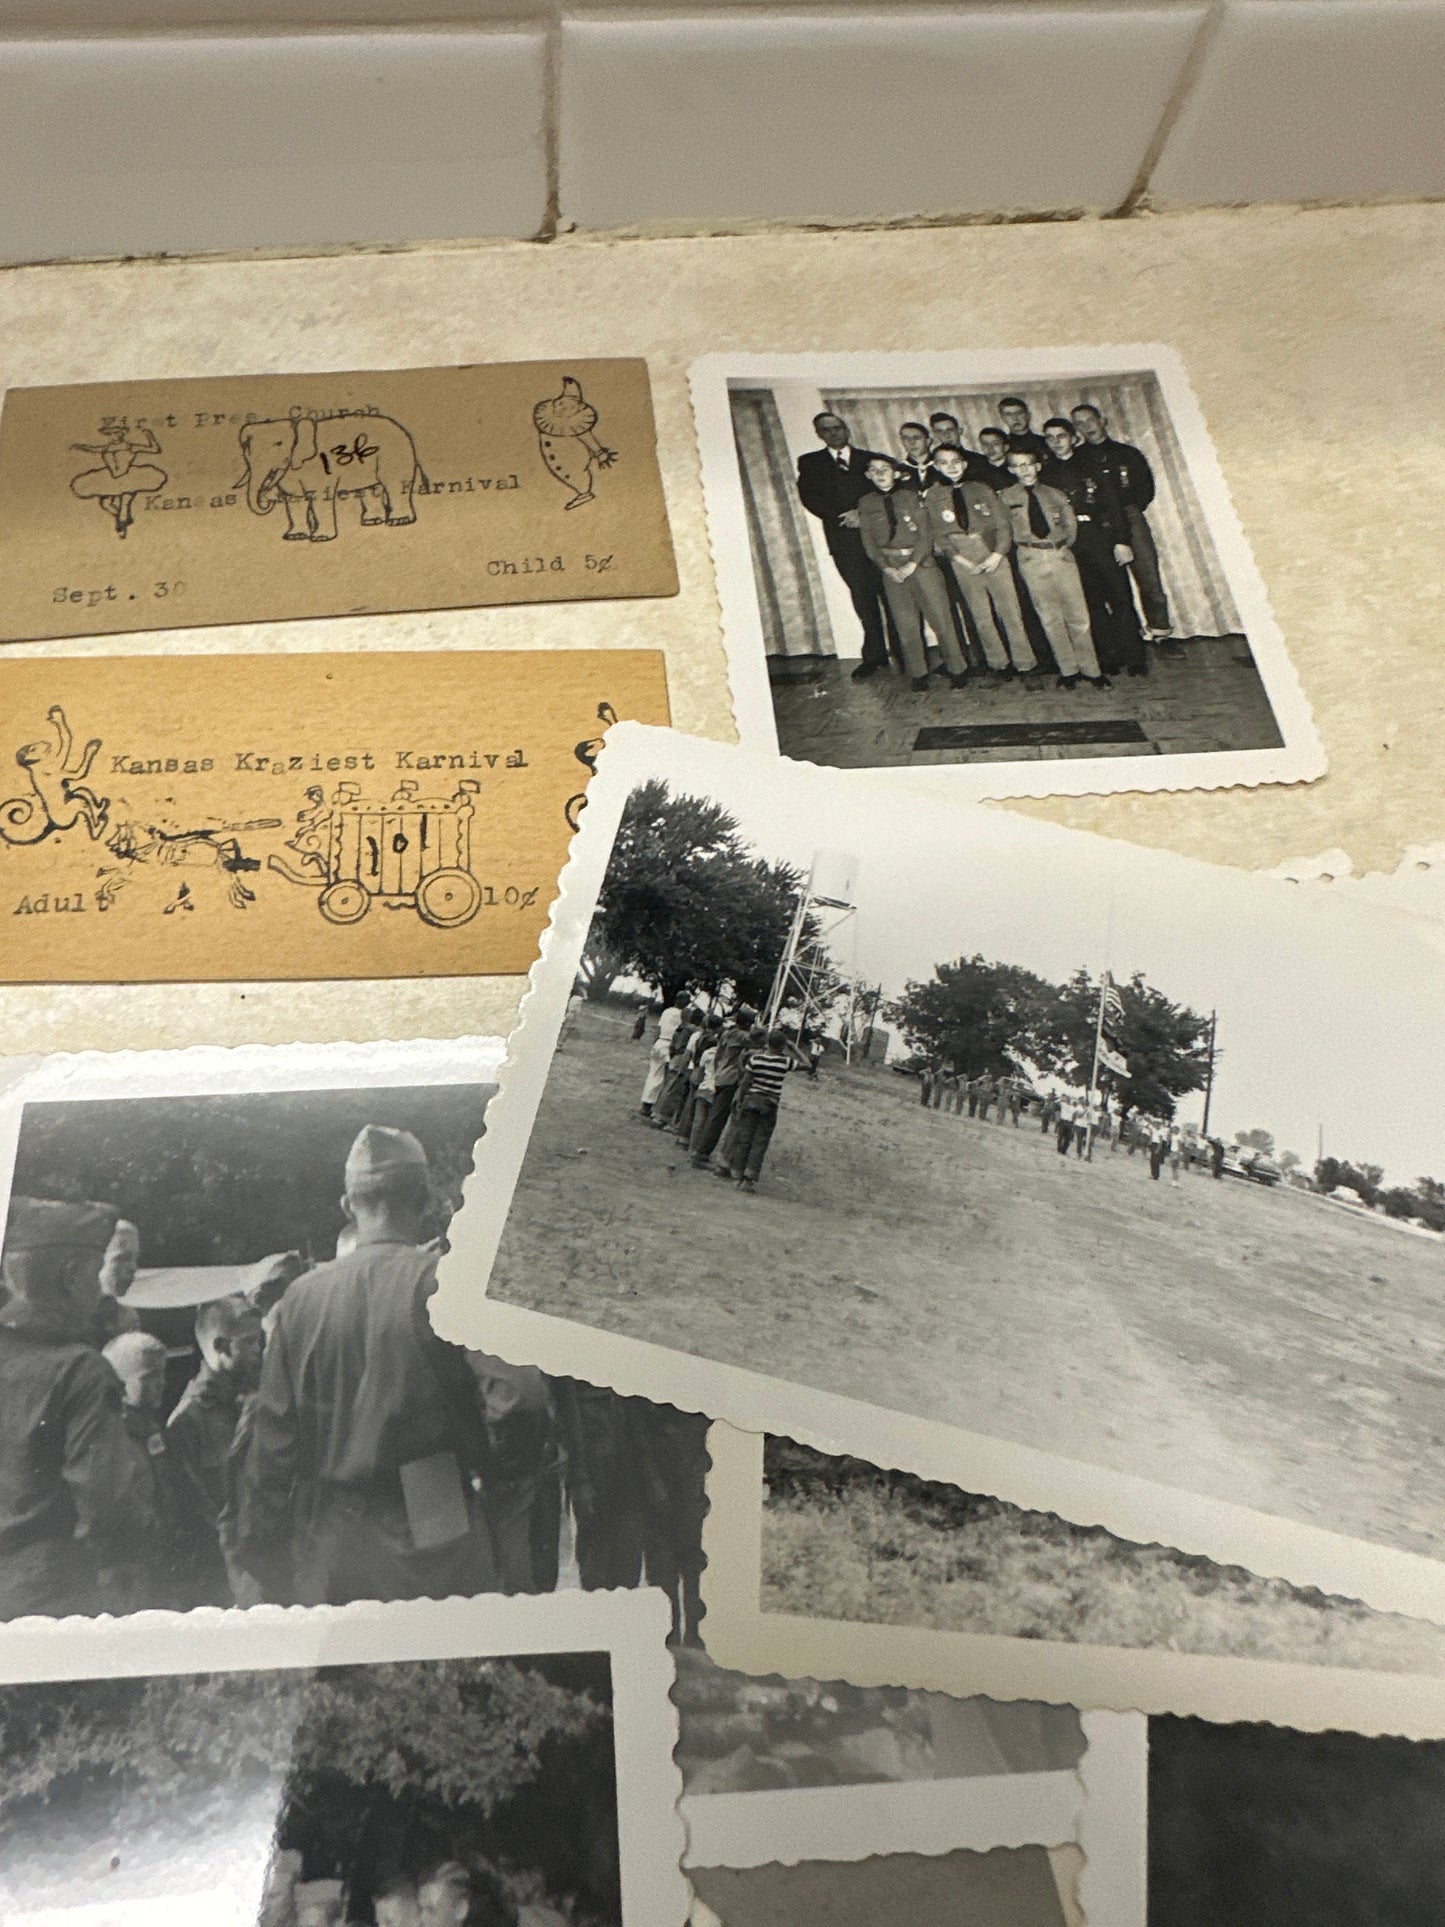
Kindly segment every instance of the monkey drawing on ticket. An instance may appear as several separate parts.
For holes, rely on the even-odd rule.
[[[52,738],[22,745],[14,759],[27,776],[31,792],[0,802],[0,838],[14,845],[30,845],[83,822],[91,838],[98,839],[108,825],[109,800],[99,798],[83,783],[101,746],[101,739],[91,739],[79,753],[74,752],[72,734],[61,706],[52,704],[47,713]]]
[[[561,394],[538,403],[532,412],[544,464],[559,482],[574,492],[564,506],[569,510],[594,499],[593,469],[608,469],[616,459],[616,452],[600,444],[593,432],[598,422],[598,412],[585,400],[579,383],[574,377],[564,377]]]

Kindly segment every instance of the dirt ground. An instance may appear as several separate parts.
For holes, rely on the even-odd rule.
[[[1179,1185],[1151,1182],[1144,1160],[1101,1149],[1093,1164],[1060,1158],[1034,1122],[1017,1130],[921,1109],[916,1083],[882,1070],[825,1069],[817,1083],[790,1077],[759,1194],[751,1197],[691,1168],[670,1137],[647,1128],[637,1112],[647,1053],[620,1012],[587,1009],[553,1067],[490,1288],[492,1295],[568,1319],[1155,1480],[1411,1552],[1445,1551],[1445,1247],[1301,1194],[1191,1174]]]

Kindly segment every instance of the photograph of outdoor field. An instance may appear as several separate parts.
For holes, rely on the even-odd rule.
[[[1445,1677],[1445,1626],[1396,1614],[1181,1552],[1172,1546],[1132,1544],[1109,1532],[852,1458],[830,1456],[786,1439],[766,1440],[760,1608],[764,1614],[1054,1642]]]
[[[833,775],[636,729],[614,750],[589,798],[545,983],[503,1083],[502,1121],[485,1139],[471,1193],[499,1231],[487,1299],[632,1342],[703,1406],[752,1430],[774,1380],[1172,1489],[1256,1520],[1317,1530],[1309,1542],[1445,1558],[1445,1291],[1445,1042],[1439,933],[1418,921],[1296,885],[1193,863],[990,810],[955,809],[902,786],[861,794]]]

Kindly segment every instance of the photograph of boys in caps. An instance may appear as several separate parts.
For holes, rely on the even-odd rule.
[[[402,1089],[77,1101],[24,1105],[3,1261],[5,1302],[0,1313],[0,1616],[326,1603],[656,1584],[670,1595],[677,1639],[698,1638],[706,1421],[443,1343],[432,1332],[426,1307],[488,1100],[481,1085]],[[25,1189],[99,1193],[107,1204],[28,1196]]]

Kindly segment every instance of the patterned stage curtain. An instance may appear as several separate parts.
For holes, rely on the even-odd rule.
[[[774,397],[770,389],[733,389],[731,405],[756,587],[766,650],[769,656],[837,655],[805,510],[796,496],[796,467],[789,452]]]
[[[1242,633],[1241,622],[1203,517],[1165,401],[1152,373],[1077,380],[1019,381],[1006,388],[916,394],[876,389],[829,392],[823,404],[848,420],[856,445],[901,456],[898,426],[909,419],[926,424],[931,412],[948,412],[959,418],[966,446],[978,448],[978,430],[998,423],[997,404],[1000,393],[1015,393],[1029,404],[1036,431],[1049,416],[1068,416],[1071,407],[1087,401],[1101,408],[1113,438],[1140,447],[1154,470],[1157,493],[1148,514],[1177,636],[1215,636]]]

